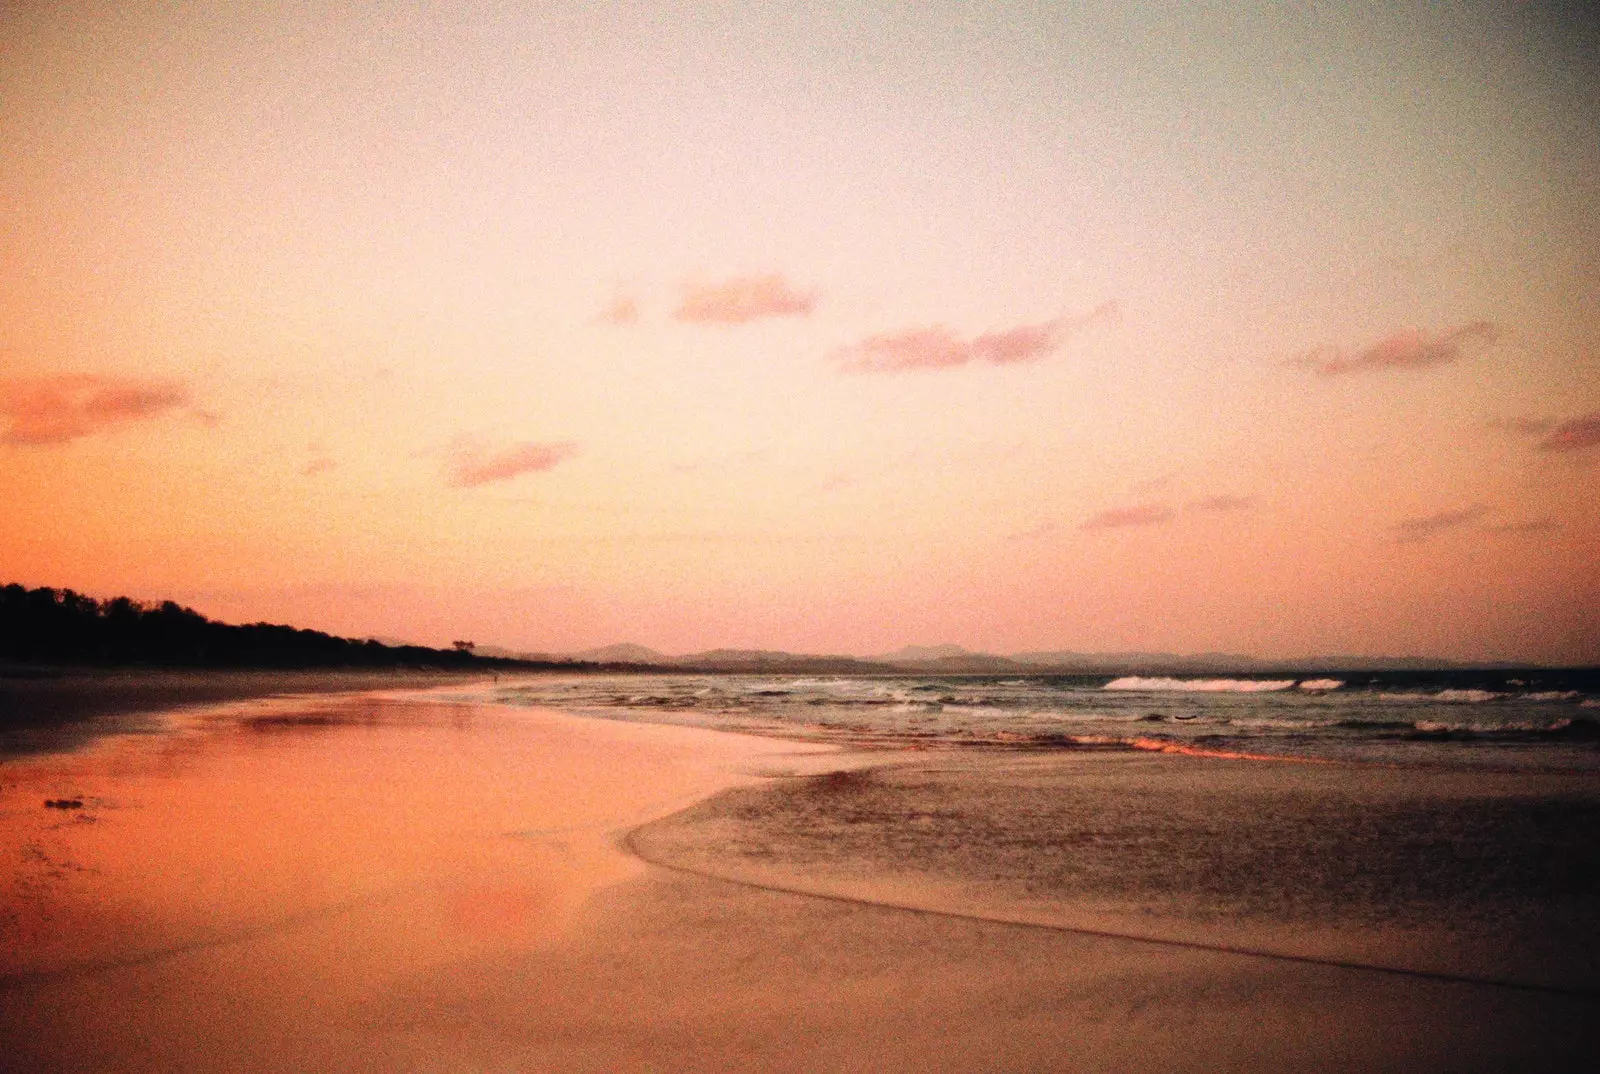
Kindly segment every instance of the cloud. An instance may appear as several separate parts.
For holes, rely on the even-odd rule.
[[[460,445],[447,461],[445,469],[446,482],[452,487],[473,487],[514,478],[526,473],[547,471],[576,454],[579,446],[572,442],[523,442],[492,451],[470,445]]]
[[[1546,433],[1553,427],[1554,423],[1548,420],[1519,417],[1520,418],[1498,419],[1488,423],[1490,428],[1505,431],[1524,436],[1537,436]]]
[[[1519,522],[1502,524],[1485,527],[1486,532],[1500,534],[1521,535],[1542,533],[1560,529],[1560,524],[1551,516],[1547,515],[1536,519]]]
[[[300,473],[304,476],[313,476],[333,470],[337,466],[332,458],[320,457],[310,461],[301,468]]]
[[[635,298],[627,296],[616,296],[596,317],[596,322],[618,327],[624,327],[636,324],[640,316],[639,304]]]
[[[81,375],[54,375],[0,380],[0,416],[10,423],[0,442],[16,445],[39,445],[60,444],[133,422],[151,419],[188,404],[190,394],[181,384],[167,379]]]
[[[1549,452],[1566,452],[1583,450],[1600,445],[1600,411],[1594,411],[1555,426],[1537,445],[1539,450]]]
[[[1469,525],[1490,512],[1490,508],[1484,505],[1476,504],[1465,508],[1441,511],[1431,515],[1402,520],[1394,525],[1396,540],[1401,543],[1412,543],[1426,540],[1439,533]]]
[[[1466,346],[1477,343],[1490,344],[1499,337],[1499,329],[1489,321],[1474,321],[1437,334],[1431,334],[1419,329],[1403,329],[1350,356],[1333,347],[1316,348],[1291,360],[1292,365],[1311,369],[1323,375],[1340,375],[1370,369],[1401,368],[1419,368],[1451,363],[1460,358]]]
[[[1165,524],[1175,517],[1174,509],[1162,504],[1144,504],[1127,507],[1109,509],[1098,513],[1083,522],[1080,528],[1086,530],[1147,526]]]
[[[1109,301],[1078,317],[1059,317],[1049,321],[981,334],[965,340],[945,326],[922,327],[870,336],[835,352],[834,357],[844,372],[859,373],[882,372],[892,373],[950,368],[975,362],[1002,365],[1036,361],[1054,352],[1071,334],[1097,323],[1115,319],[1121,311],[1118,302]]]
[[[702,324],[740,325],[759,319],[784,316],[806,316],[812,312],[817,300],[815,292],[803,292],[796,289],[780,274],[735,277],[717,285],[686,285],[679,306],[672,316],[679,321]]]
[[[1214,512],[1230,512],[1244,510],[1253,506],[1253,498],[1247,496],[1216,495],[1192,500],[1187,505],[1188,509],[1195,511]]]

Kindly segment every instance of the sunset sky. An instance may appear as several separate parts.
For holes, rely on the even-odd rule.
[[[229,622],[266,619],[346,634],[564,651],[628,640],[674,653],[730,645],[863,654],[946,641],[974,648],[1383,654],[1600,663],[1600,38],[1585,4],[1200,6],[1115,4],[20,4],[0,8],[0,581],[181,601]]]

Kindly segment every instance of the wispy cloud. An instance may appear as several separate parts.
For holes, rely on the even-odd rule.
[[[672,316],[680,322],[721,325],[741,325],[758,319],[788,316],[805,316],[813,312],[817,299],[815,292],[798,290],[779,273],[734,278],[718,284],[685,286],[679,305]]]
[[[1415,328],[1398,331],[1353,354],[1331,347],[1315,348],[1291,360],[1291,364],[1327,375],[1339,375],[1373,369],[1418,368],[1447,364],[1458,360],[1468,346],[1479,343],[1490,344],[1499,337],[1499,329],[1489,321],[1475,321],[1438,333],[1430,333]]]
[[[1551,516],[1547,515],[1535,519],[1501,524],[1485,527],[1485,532],[1498,534],[1519,535],[1528,535],[1549,532],[1560,528],[1560,524]]]
[[[1052,353],[1077,331],[1097,323],[1115,319],[1119,314],[1119,303],[1110,300],[1077,317],[1062,316],[1049,321],[981,334],[967,340],[945,326],[920,327],[870,336],[836,351],[833,357],[843,371],[854,373],[897,373],[951,368],[975,362],[1003,365],[1035,361]]]
[[[1506,431],[1523,436],[1537,436],[1548,432],[1555,423],[1546,419],[1538,419],[1523,417],[1516,418],[1498,419],[1488,423],[1488,428]]]
[[[639,301],[630,296],[617,295],[596,316],[596,322],[616,327],[625,327],[635,325],[640,317]]]
[[[579,446],[572,442],[523,442],[492,450],[466,443],[458,445],[445,464],[445,478],[451,487],[475,487],[490,483],[508,480],[527,473],[547,471],[576,454]]]
[[[1550,452],[1568,452],[1582,450],[1600,445],[1600,411],[1594,411],[1556,425],[1537,445],[1540,450]]]
[[[1401,520],[1393,526],[1396,541],[1400,543],[1412,543],[1424,541],[1440,533],[1467,526],[1490,513],[1490,508],[1480,503],[1465,508],[1445,510],[1430,515]]]
[[[1107,509],[1092,516],[1081,524],[1081,529],[1090,530],[1160,525],[1171,521],[1177,513],[1170,507],[1162,504],[1142,504],[1127,507]]]
[[[1254,503],[1253,497],[1230,495],[1214,495],[1189,501],[1186,506],[1190,511],[1211,512],[1216,513],[1241,511],[1251,508]]]
[[[0,442],[15,445],[47,445],[64,443],[121,425],[151,419],[189,404],[189,391],[176,381],[163,379],[85,375],[59,375],[0,379],[0,417],[10,422]]]

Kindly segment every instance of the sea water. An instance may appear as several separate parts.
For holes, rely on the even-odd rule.
[[[552,708],[605,718],[673,723],[839,742],[854,746],[1044,750],[1127,750],[1535,770],[1600,771],[1600,670],[1463,671],[1453,670],[1243,675],[926,675],[818,676],[741,673],[711,674],[606,673],[553,675],[503,682],[492,688],[492,701]]]

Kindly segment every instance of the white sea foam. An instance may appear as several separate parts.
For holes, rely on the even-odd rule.
[[[1104,689],[1119,690],[1178,692],[1219,692],[1252,693],[1280,691],[1292,688],[1297,681],[1293,679],[1284,680],[1214,679],[1181,679],[1166,677],[1125,676],[1107,683]]]
[[[1462,725],[1439,721],[1417,720],[1413,727],[1420,732],[1433,734],[1464,731],[1469,729]]]
[[[1433,695],[1431,700],[1454,703],[1482,703],[1496,700],[1505,695],[1491,691],[1476,689],[1445,689]]]
[[[1305,691],[1329,691],[1338,689],[1344,685],[1344,681],[1330,678],[1323,679],[1302,680],[1298,685],[1299,689]]]
[[[1578,696],[1578,691],[1574,690],[1564,691],[1545,691],[1531,692],[1523,695],[1523,700],[1536,701],[1550,701],[1569,700]]]

